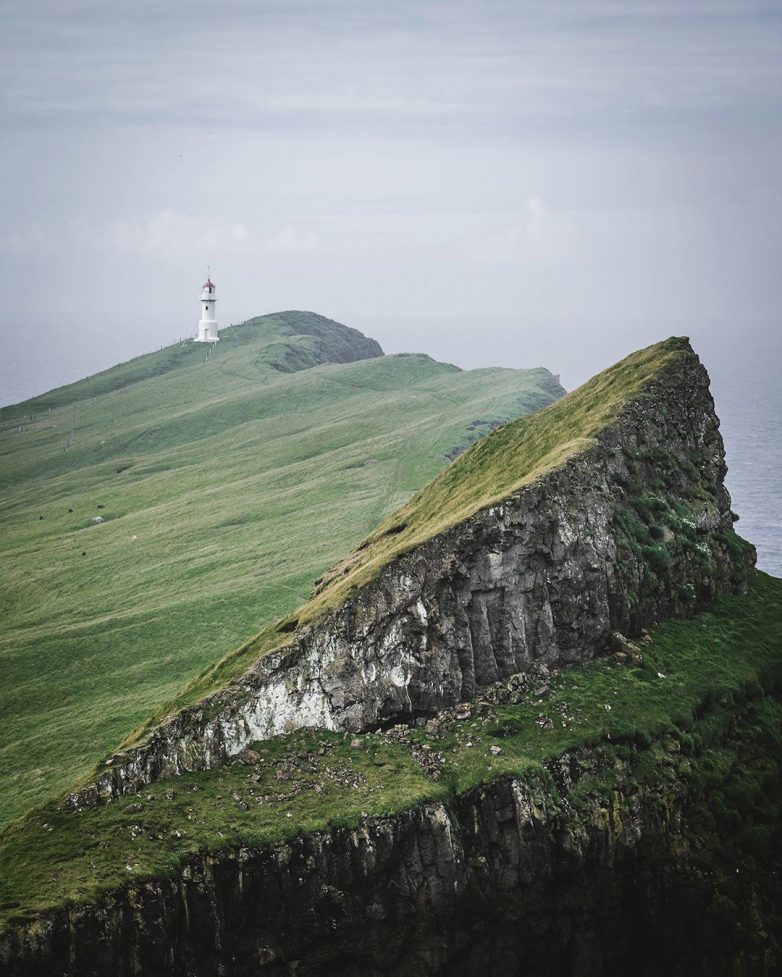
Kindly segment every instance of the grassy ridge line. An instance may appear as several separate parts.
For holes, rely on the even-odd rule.
[[[375,358],[383,353],[378,345],[362,336],[352,357],[348,345],[356,331],[309,314],[296,320],[296,329],[331,330],[331,341],[305,333],[296,335],[284,315],[266,316],[226,330],[220,344],[214,348],[191,342],[158,351],[24,403],[0,411],[0,486],[37,476],[71,471],[76,467],[172,447],[215,434],[276,409],[274,399],[292,371],[289,362],[280,367],[278,361],[293,349],[301,354],[296,370],[328,363],[353,363],[361,351]],[[112,425],[95,416],[104,410]],[[21,437],[15,436],[22,420]],[[46,449],[43,457],[36,448]],[[308,347],[317,342],[317,351]]]
[[[321,365],[287,374],[269,366],[269,347],[295,347],[304,334],[303,357],[323,349],[323,337],[301,333],[307,322],[281,324],[275,315],[228,331],[206,362],[203,347],[196,363],[145,377],[106,394],[78,398],[74,437],[72,390],[63,406],[37,414],[34,422],[0,424],[0,579],[0,663],[4,678],[0,690],[0,824],[84,776],[136,726],[221,655],[307,599],[313,580],[446,464],[447,452],[488,429],[489,423],[551,401],[558,389],[548,371],[461,370],[423,356],[392,356]],[[353,333],[341,326],[333,342],[337,355],[350,355],[339,344]],[[310,329],[329,329],[318,316]]]
[[[264,340],[258,358],[272,371],[291,372],[328,362],[346,362],[383,355],[380,345],[356,330],[311,312],[290,311],[255,318],[220,330],[221,342],[233,348],[250,343],[257,346],[258,331],[263,330]],[[0,424],[13,423],[31,413],[57,409],[120,390],[141,382],[173,372],[201,366],[210,352],[209,346],[186,340],[150,353],[144,354],[83,379],[52,390],[23,402],[0,409]]]
[[[24,921],[49,908],[71,902],[89,902],[123,884],[176,874],[194,853],[279,843],[306,832],[359,824],[366,813],[372,818],[395,813],[430,799],[444,800],[503,775],[541,777],[544,762],[589,747],[634,758],[640,776],[658,777],[660,744],[671,739],[687,760],[685,768],[694,782],[706,779],[718,753],[721,779],[738,776],[741,796],[727,795],[718,816],[740,827],[743,807],[768,808],[775,781],[763,770],[742,770],[742,760],[720,744],[738,714],[758,713],[758,737],[769,738],[769,719],[782,715],[777,693],[782,682],[782,581],[756,571],[750,579],[748,595],[724,597],[696,618],[668,622],[656,628],[639,664],[601,660],[562,670],[545,693],[532,692],[521,704],[498,707],[496,720],[473,720],[459,724],[433,745],[445,760],[442,780],[436,784],[423,775],[407,749],[376,734],[363,735],[364,750],[350,750],[350,737],[323,731],[303,731],[257,745],[265,763],[259,768],[236,766],[185,775],[102,807],[69,813],[51,803],[7,828],[0,837],[0,921]],[[611,762],[602,780],[586,777],[581,789],[610,793]],[[287,764],[291,776],[280,782],[275,771]],[[291,780],[304,782],[302,791],[290,797]],[[416,730],[412,739],[428,743],[425,731]],[[501,755],[493,755],[490,748],[501,743]]]
[[[389,562],[560,466],[571,456],[593,445],[595,436],[615,419],[625,403],[635,397],[670,364],[689,351],[688,339],[673,337],[628,356],[545,409],[506,424],[469,448],[439,475],[381,523],[347,558],[326,574],[322,588],[288,617],[302,626],[313,622],[348,598],[357,589],[372,580]],[[200,674],[166,706],[156,712],[124,741],[123,746],[134,745],[167,715],[193,703],[241,675],[254,660],[291,640],[291,635],[273,624]]]

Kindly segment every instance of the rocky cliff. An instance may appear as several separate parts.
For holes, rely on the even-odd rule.
[[[579,391],[530,421],[533,428],[543,414],[573,414],[578,447],[562,462],[521,488],[391,560],[350,596],[309,625],[283,624],[280,630],[289,641],[258,660],[237,682],[176,715],[152,731],[141,744],[112,758],[96,782],[69,797],[74,807],[106,800],[161,778],[224,763],[252,742],[307,725],[356,731],[432,715],[539,661],[551,667],[587,661],[607,648],[618,632],[630,637],[667,616],[693,614],[721,592],[741,590],[755,551],[733,534],[729,495],[724,486],[724,450],[706,371],[685,339],[662,343],[646,377],[590,439],[578,438]],[[449,468],[469,478],[472,452]],[[482,442],[484,455],[504,429]],[[393,537],[400,529],[392,524],[384,535]]]
[[[779,911],[775,907],[773,872],[758,871],[733,834],[720,838],[703,830],[702,771],[713,751],[732,750],[736,764],[757,761],[758,741],[751,723],[763,705],[749,703],[721,724],[721,733],[693,751],[685,735],[668,736],[650,756],[606,747],[563,754],[538,773],[500,778],[445,802],[427,802],[399,815],[302,836],[282,846],[241,846],[225,853],[193,855],[176,876],[128,884],[92,905],[63,907],[0,936],[0,958],[9,977],[140,977],[232,975],[236,977],[430,977],[434,975],[510,977],[626,977],[771,975],[778,972]],[[737,786],[736,772],[726,765],[710,785],[709,804],[719,807]],[[755,830],[777,831],[779,807],[767,821],[756,811],[749,820]],[[778,761],[763,773],[779,778]]]

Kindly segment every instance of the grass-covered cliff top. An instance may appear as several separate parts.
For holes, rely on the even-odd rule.
[[[343,564],[332,573],[318,597],[306,606],[303,619],[316,615],[323,604],[335,605],[351,590],[364,583],[394,557],[422,543],[506,497],[564,463],[571,456],[589,446],[599,432],[615,419],[623,405],[634,397],[675,358],[691,350],[685,338],[672,338],[634,353],[598,375],[547,408],[509,423],[475,444],[380,525]]]
[[[68,786],[94,768],[139,723],[173,697],[195,675],[307,599],[315,579],[448,463],[450,456],[496,424],[551,402],[564,392],[548,370],[461,370],[423,355],[383,356],[378,344],[355,330],[310,313],[294,312],[261,317],[223,331],[215,348],[192,342],[174,345],[0,412],[0,670],[0,825]]]
[[[754,573],[746,596],[727,596],[693,619],[667,622],[656,629],[640,653],[623,661],[600,660],[561,671],[545,689],[533,686],[519,704],[495,706],[494,716],[455,722],[434,740],[422,729],[410,731],[407,744],[380,732],[359,737],[360,748],[351,747],[352,735],[308,730],[255,745],[257,762],[178,777],[94,810],[66,811],[51,803],[7,828],[0,838],[0,922],[23,921],[48,908],[92,900],[117,886],[176,873],[194,853],[282,842],[299,834],[398,812],[429,799],[446,800],[472,787],[504,775],[545,777],[542,764],[565,753],[590,748],[609,762],[596,763],[578,790],[611,793],[612,755],[632,756],[637,776],[657,784],[663,770],[670,776],[671,757],[682,756],[680,775],[689,778],[695,794],[732,783],[706,814],[720,831],[742,832],[746,810],[779,812],[779,782],[768,762],[780,749],[778,693],[782,679],[782,580]],[[753,765],[733,752],[724,738],[740,715],[753,724],[759,762]],[[437,753],[441,778],[434,781],[415,757]],[[755,825],[746,850],[761,852],[768,840]],[[552,802],[556,806],[556,789],[549,785]]]
[[[127,739],[127,746],[135,742],[169,711],[186,706],[239,676],[255,659],[290,639],[294,625],[307,625],[344,601],[353,591],[372,580],[388,562],[561,466],[568,458],[592,445],[597,434],[615,419],[624,405],[635,397],[674,360],[692,352],[687,338],[673,337],[630,355],[550,406],[502,426],[475,444],[385,520],[345,559],[325,575],[320,589],[280,625],[270,625],[250,642],[233,651],[196,678],[167,709],[161,710]]]

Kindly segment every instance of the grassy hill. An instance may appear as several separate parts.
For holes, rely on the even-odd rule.
[[[574,839],[623,813],[616,799],[626,795],[633,836],[643,822],[641,801],[664,808],[676,854],[703,866],[718,900],[735,895],[736,858],[749,879],[761,877],[779,839],[782,581],[753,571],[746,594],[722,597],[695,618],[663,622],[626,652],[560,670],[544,681],[538,675],[520,695],[485,702],[460,718],[458,708],[445,723],[354,735],[309,729],[255,744],[241,762],[156,783],[110,804],[74,810],[50,800],[0,832],[0,935],[26,925],[30,946],[46,932],[52,919],[36,915],[58,907],[85,904],[108,893],[164,879],[171,887],[189,863],[204,853],[230,860],[236,850],[283,842],[303,833],[339,826],[352,827],[434,800],[452,805],[470,789],[509,776],[542,786],[540,810],[566,816]],[[230,572],[205,563],[202,578],[227,601],[232,587],[250,599],[253,561],[269,557],[264,586],[273,594],[277,576],[334,548],[331,535],[364,540],[298,614],[315,616],[398,553],[513,491],[592,443],[597,433],[656,376],[688,354],[685,341],[672,339],[635,354],[537,414],[510,422],[465,452],[369,534],[357,531],[370,504],[383,511],[393,503],[370,479],[381,465],[393,477],[412,445],[421,445],[403,484],[397,480],[391,495],[406,496],[412,473],[443,465],[446,445],[475,428],[466,418],[478,406],[486,429],[505,371],[491,371],[491,393],[480,383],[483,372],[463,373],[421,357],[378,357],[347,365],[328,364],[264,381],[267,395],[277,384],[281,408],[263,414],[262,429],[289,421],[292,403],[320,425],[315,434],[300,425],[268,444],[288,462],[241,477],[235,466],[256,464],[265,452],[229,427],[230,452],[215,435],[206,437],[199,468],[222,484],[171,495],[158,511],[171,514],[194,499],[178,531],[190,534],[191,559],[169,569],[172,583],[194,564],[211,533],[232,527],[232,512],[257,515],[235,525],[242,537],[232,546]],[[117,546],[128,546],[123,521],[148,517],[122,508],[125,473],[111,475],[113,520],[71,531],[105,541],[120,526]],[[173,474],[185,484],[197,448],[191,441],[167,452]],[[151,559],[135,568],[156,600],[164,592]],[[328,404],[338,422],[325,424],[323,398],[334,382],[351,388]],[[241,653],[201,676],[203,682],[223,680],[242,659]],[[680,788],[689,790],[688,822],[674,817]],[[203,626],[196,622],[187,654],[201,648]],[[553,772],[579,770],[572,789]],[[197,619],[198,605],[185,585],[183,600]],[[43,531],[35,522],[39,510],[28,505],[26,526]],[[214,489],[218,493],[203,519],[197,514]],[[160,472],[140,479],[136,491],[165,474]],[[349,426],[365,440],[342,440]],[[258,641],[250,641],[243,655],[258,654]],[[291,585],[280,605],[292,600],[297,586]],[[438,776],[426,773],[434,753]],[[115,660],[112,682],[124,676]],[[285,640],[276,627],[266,637]],[[165,566],[166,546],[155,557]]]
[[[475,439],[499,423],[551,402],[563,392],[548,370],[461,370],[421,355],[383,356],[379,346],[354,330],[307,312],[262,317],[223,331],[215,349],[190,342],[168,348],[0,412],[1,635],[0,824],[77,779],[117,745],[131,729],[228,650],[302,603],[315,579]]]

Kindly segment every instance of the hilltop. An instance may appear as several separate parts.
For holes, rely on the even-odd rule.
[[[256,318],[221,330],[220,360],[222,373],[230,376],[232,365],[241,366],[243,379],[263,378],[269,369],[287,373],[326,363],[346,363],[384,355],[380,345],[357,330],[312,312],[288,311]],[[201,365],[218,350],[187,340],[134,359],[87,378],[2,409],[0,415],[5,420],[75,405],[100,395],[120,390],[150,379]],[[206,386],[213,391],[230,389],[230,384],[220,384],[222,378],[209,375]]]
[[[13,817],[85,774],[151,712],[159,708],[207,666],[303,601],[322,572],[470,443],[500,423],[550,403],[564,392],[547,369],[464,371],[422,355],[384,356],[378,344],[358,331],[309,312],[285,312],[224,329],[216,349],[191,342],[176,345],[0,411],[0,481],[3,583],[0,658],[5,678],[0,693],[0,821]]]

